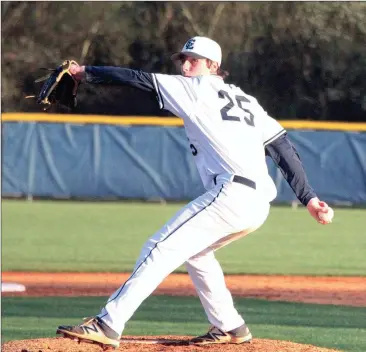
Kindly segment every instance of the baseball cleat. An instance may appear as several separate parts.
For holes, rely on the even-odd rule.
[[[248,343],[252,340],[252,336],[248,328],[245,324],[231,331],[226,332],[214,326],[212,326],[206,334],[201,336],[196,337],[190,340],[189,343],[195,345],[220,344],[235,344]]]
[[[75,340],[79,343],[84,342],[88,343],[92,343],[100,345],[103,349],[105,351],[111,348],[118,348],[120,343],[119,341],[120,337],[117,333],[108,326],[103,320],[98,317],[92,317],[90,318],[86,318],[82,324],[74,326],[69,326],[63,325],[58,327],[56,334],[61,334],[65,338]]]

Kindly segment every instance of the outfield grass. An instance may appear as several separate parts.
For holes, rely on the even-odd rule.
[[[116,272],[131,271],[141,248],[146,239],[161,227],[183,205],[179,204],[162,205],[157,204],[121,202],[117,203],[65,202],[39,201],[32,202],[4,200],[2,204],[2,271],[107,271]],[[226,273],[337,275],[366,275],[366,238],[365,234],[366,210],[356,209],[336,209],[334,221],[331,225],[323,226],[316,223],[308,214],[305,208],[293,209],[286,207],[273,207],[266,223],[256,232],[217,252],[217,256]]]
[[[278,302],[268,302],[263,300],[247,299],[236,299],[237,309],[242,313],[256,338],[266,338],[290,341],[355,352],[366,352],[366,308],[345,307],[321,305]],[[107,298],[99,297],[87,297],[67,298],[55,297],[35,298],[3,297],[2,308],[2,341],[47,337],[54,337],[57,326],[63,324],[77,324],[81,322],[81,317],[93,315],[99,312],[100,307],[105,304]],[[150,296],[141,306],[129,322],[124,332],[125,335],[195,335],[205,332],[208,326],[204,312],[197,297],[184,297]]]

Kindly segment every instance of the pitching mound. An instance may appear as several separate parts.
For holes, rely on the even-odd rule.
[[[250,344],[232,345],[213,345],[200,347],[196,346],[188,345],[188,341],[189,337],[181,336],[150,336],[148,337],[124,336],[119,349],[109,351],[122,351],[126,352],[133,351],[166,352],[170,351],[179,352],[221,352],[224,350],[226,352],[340,352],[335,350],[290,342],[264,339],[254,339]],[[2,352],[101,352],[102,350],[99,346],[91,344],[85,343],[78,344],[77,342],[59,337],[55,338],[27,340],[10,341],[2,345]]]

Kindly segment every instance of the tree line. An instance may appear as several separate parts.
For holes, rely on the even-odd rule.
[[[33,82],[45,73],[40,67],[54,68],[65,59],[73,59],[81,64],[122,66],[151,72],[178,73],[169,58],[172,53],[181,49],[188,38],[197,35],[208,36],[220,43],[223,51],[223,68],[231,73],[227,81],[239,86],[247,93],[255,96],[270,115],[278,119],[304,119],[315,120],[366,121],[366,3],[358,2],[101,2],[5,1],[1,3],[2,29],[2,112],[33,112],[41,110],[33,100],[25,100],[24,96],[37,94],[42,84]],[[156,99],[150,95],[132,88],[91,85],[82,85],[79,90],[79,104],[72,113],[84,114],[135,115],[151,115],[166,116],[170,114],[159,110]],[[70,113],[61,107],[56,107],[55,112]]]

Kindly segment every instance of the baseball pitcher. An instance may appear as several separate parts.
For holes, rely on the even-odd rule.
[[[56,332],[67,337],[96,343],[104,347],[117,347],[126,323],[141,304],[171,272],[184,263],[194,284],[211,326],[207,333],[192,339],[190,343],[197,345],[234,343],[238,344],[248,342],[253,338],[246,323],[235,307],[230,293],[225,284],[223,271],[214,254],[216,250],[258,229],[266,221],[270,208],[270,203],[276,196],[276,188],[268,173],[265,156],[269,155],[280,169],[301,203],[305,205],[313,217],[320,223],[325,224],[329,222],[323,215],[330,209],[326,203],[320,201],[308,183],[302,164],[294,147],[281,125],[268,115],[255,98],[247,94],[235,85],[224,83],[227,72],[221,69],[222,52],[218,43],[206,37],[195,37],[188,40],[180,51],[170,57],[179,65],[181,75],[150,73],[118,67],[79,66],[76,62],[66,61],[56,75],[67,72],[69,82],[68,95],[74,104],[78,83],[125,85],[144,90],[156,96],[161,109],[165,109],[182,118],[192,153],[206,192],[185,206],[144,244],[131,276],[112,294],[99,314],[76,326],[59,326]],[[56,78],[51,76],[41,92],[37,102],[48,103],[58,101]]]

